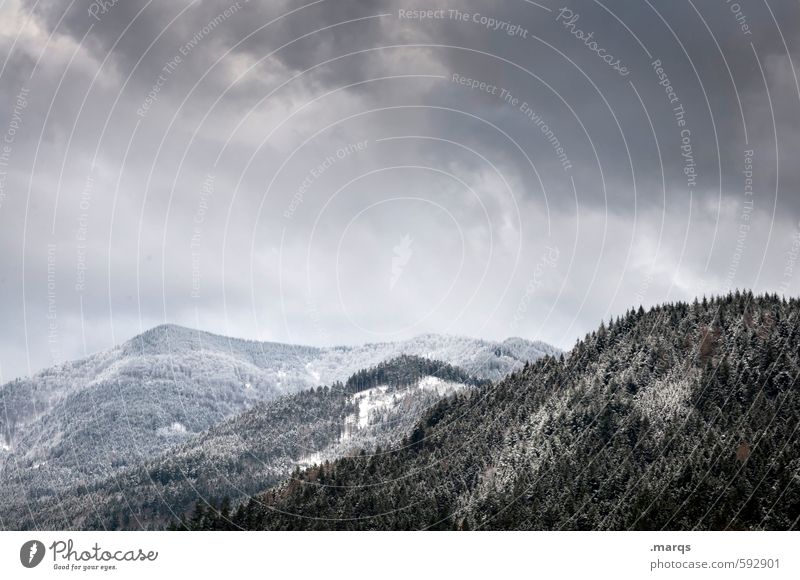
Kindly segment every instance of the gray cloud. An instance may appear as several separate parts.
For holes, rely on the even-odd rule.
[[[800,216],[800,171],[792,158],[800,142],[797,4],[741,1],[738,16],[729,3],[611,2],[527,3],[452,2],[433,18],[419,18],[412,11],[433,8],[422,1],[256,2],[119,2],[93,19],[90,1],[35,3],[13,0],[0,7],[0,54],[5,60],[0,87],[0,133],[14,132],[3,170],[0,206],[0,314],[5,323],[0,339],[0,370],[3,380],[110,345],[163,320],[254,338],[323,344],[399,338],[431,330],[499,338],[515,333],[568,347],[601,319],[642,303],[646,305],[741,287],[796,294],[794,263]],[[593,52],[596,47],[618,59],[631,72],[622,76]],[[752,160],[752,196],[746,189],[745,163]],[[674,95],[660,81],[654,62],[659,60]],[[685,108],[684,127],[673,110],[678,103]],[[593,37],[584,42],[571,33],[579,29]]]

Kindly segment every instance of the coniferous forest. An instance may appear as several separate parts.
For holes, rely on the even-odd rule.
[[[0,459],[0,522],[5,529],[107,529],[256,530],[331,529],[355,530],[482,529],[515,530],[796,530],[800,511],[799,300],[737,292],[723,297],[637,309],[603,323],[567,352],[517,338],[498,343],[429,335],[408,342],[323,351],[265,343],[230,342],[177,327],[158,327],[120,347],[0,388],[6,410]],[[126,400],[137,422],[117,422],[119,397]],[[336,380],[309,387],[317,368]],[[95,443],[114,452],[83,459]]]
[[[800,391],[798,383],[800,333],[798,300],[736,292],[720,298],[629,311],[586,336],[567,355],[543,357],[495,383],[459,391],[434,405],[397,444],[296,470],[288,480],[235,505],[223,499],[198,503],[193,512],[170,524],[171,529],[496,530],[796,530],[800,516]]]

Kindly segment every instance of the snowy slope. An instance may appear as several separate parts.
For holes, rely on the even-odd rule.
[[[13,381],[0,388],[0,499],[10,494],[39,495],[69,488],[76,483],[87,484],[143,462],[261,401],[313,387],[343,381],[356,371],[404,354],[419,355],[460,366],[476,377],[496,379],[555,348],[519,339],[499,343],[452,336],[427,335],[401,342],[342,347],[320,348],[235,339],[165,324],[148,331],[115,348],[45,370],[30,378]]]
[[[381,375],[375,369],[362,371],[359,376],[373,382],[390,374],[390,384],[381,384],[354,392],[351,380],[334,388],[309,389],[262,403],[170,448],[152,459],[122,470],[89,486],[75,485],[58,495],[41,491],[23,503],[16,497],[1,498],[0,518],[4,526],[12,529],[53,528],[61,529],[136,528],[145,525],[162,525],[189,511],[200,498],[217,502],[223,495],[237,500],[287,478],[293,469],[391,445],[400,441],[426,411],[446,396],[480,383],[456,368],[414,357],[401,357],[380,365]],[[174,434],[184,431],[181,423],[166,428]]]
[[[300,466],[309,466],[359,452],[363,449],[372,450],[379,446],[384,447],[395,443],[408,433],[424,412],[445,397],[456,393],[471,386],[461,382],[447,380],[434,376],[424,376],[411,384],[398,387],[387,385],[379,385],[349,396],[348,402],[355,410],[343,418],[341,436],[328,446],[300,459]]]
[[[411,355],[446,362],[462,369],[473,376],[494,380],[502,378],[523,365],[525,361],[534,361],[545,355],[557,355],[561,351],[545,343],[517,338],[511,338],[501,342],[488,341],[463,337],[434,334],[425,334],[406,341],[368,344],[361,346],[324,349],[320,357],[308,367],[321,374],[323,384],[337,380],[343,380],[355,370],[369,367],[401,355]]]

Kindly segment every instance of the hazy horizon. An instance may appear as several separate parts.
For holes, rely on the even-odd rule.
[[[541,342],[567,353],[579,342],[584,339],[584,335],[577,336],[571,344],[562,347],[534,338],[530,338],[514,335],[502,337],[492,337],[472,336],[464,334],[455,334],[431,332],[424,332],[394,341],[372,341],[341,343],[316,344],[295,342],[289,343],[278,341],[261,340],[257,338],[227,334],[224,330],[208,330],[174,322],[161,322],[137,331],[132,335],[119,339],[115,343],[60,362],[67,362],[71,360],[76,360],[119,346],[132,340],[149,331],[162,326],[174,326],[193,332],[213,335],[228,339],[285,344],[291,346],[324,348],[355,347],[386,342],[400,342],[417,339],[427,336],[435,336],[459,338],[490,342],[502,342],[515,339],[520,339],[535,343]],[[1,383],[5,383],[20,378],[29,377],[48,367],[33,370],[32,375],[22,375],[15,377],[3,377]],[[609,322],[624,313],[617,313],[610,316],[608,320],[597,321],[596,329],[600,324]],[[711,299],[718,295],[711,294],[707,296],[697,296],[698,301],[704,298]],[[636,310],[640,305],[632,305],[627,311],[631,309]],[[783,298],[798,298],[798,296],[790,296],[782,295]],[[741,291],[746,293],[746,289],[735,289],[731,292]],[[675,302],[691,303],[693,300]],[[47,366],[55,366],[60,363],[54,363]],[[589,334],[596,328],[588,329]]]

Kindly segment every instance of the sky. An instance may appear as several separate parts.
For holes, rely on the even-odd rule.
[[[322,0],[306,2],[0,0],[0,382],[122,343],[145,329],[167,322],[238,337],[303,344],[328,345],[397,340],[431,332],[497,339],[520,335],[567,349],[602,321],[636,308],[741,289],[798,296],[800,237],[800,3],[774,0],[699,0],[449,2]]]

